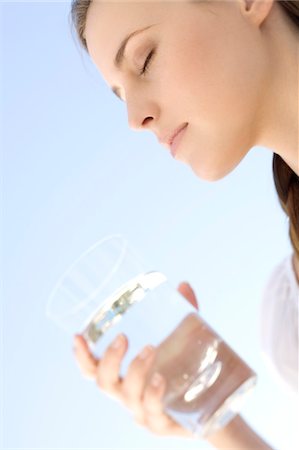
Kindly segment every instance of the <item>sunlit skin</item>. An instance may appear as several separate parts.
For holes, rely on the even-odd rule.
[[[193,2],[183,0],[175,2],[167,1],[93,1],[88,11],[85,33],[90,57],[109,87],[117,90],[126,105],[129,126],[136,131],[149,131],[160,137],[167,135],[183,123],[189,123],[176,155],[177,161],[187,164],[199,178],[211,182],[221,179],[234,170],[251,149],[261,146],[280,155],[299,176],[298,151],[298,31],[274,0],[249,0]],[[118,350],[110,346],[100,361],[91,354],[82,336],[77,336],[75,354],[82,372],[97,383],[104,392],[125,404],[132,412],[137,422],[158,434],[191,437],[191,433],[183,428],[164,413],[161,403],[165,381],[157,388],[149,386],[144,390],[143,382],[156,350],[149,346],[149,359],[141,360],[137,357],[133,360],[124,379],[119,378],[120,366],[129,344],[125,335]],[[238,415],[230,426],[241,430],[245,448],[267,448]],[[114,58],[121,42],[129,33],[154,24],[151,28],[135,37],[128,44],[125,61],[121,69],[114,67]],[[195,294],[188,284],[182,283],[178,289],[191,304],[197,305]],[[149,54],[154,48],[154,52],[145,75],[138,74]],[[293,262],[299,280],[299,261],[294,258]]]
[[[186,121],[188,126],[175,159],[189,165],[202,180],[213,181],[221,179],[233,170],[254,146],[260,145],[280,154],[298,175],[298,32],[294,24],[290,25],[276,1],[254,1],[249,12],[246,0],[228,1],[189,2],[185,0],[176,2],[135,2],[93,1],[88,12],[86,27],[86,39],[90,56],[108,86],[117,86],[121,96],[126,103],[129,127],[137,131],[148,130],[159,136],[167,134]],[[128,33],[153,24],[157,24],[134,39],[128,44],[125,63],[121,70],[114,67],[113,61],[121,41]],[[140,77],[139,72],[152,48],[156,49],[146,73]]]

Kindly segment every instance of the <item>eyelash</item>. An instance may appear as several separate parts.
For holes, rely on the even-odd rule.
[[[143,67],[139,72],[139,74],[140,76],[145,74],[148,70],[148,68],[152,59],[152,55],[153,56],[155,52],[154,48],[153,50],[151,50],[146,59]]]

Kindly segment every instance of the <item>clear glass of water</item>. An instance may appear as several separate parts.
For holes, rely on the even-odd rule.
[[[159,372],[166,379],[166,389],[163,399],[165,410],[176,421],[199,437],[206,437],[227,424],[240,410],[245,399],[256,385],[257,375],[207,323],[194,307],[174,288],[163,273],[148,266],[132,248],[122,235],[112,235],[104,238],[96,243],[79,256],[60,278],[50,294],[46,314],[71,335],[82,334],[95,355],[100,358],[107,347],[119,333],[125,334],[129,342],[129,347],[123,361],[120,375],[124,377],[130,363],[148,343],[157,347],[156,357],[147,375],[146,386],[154,372]]]

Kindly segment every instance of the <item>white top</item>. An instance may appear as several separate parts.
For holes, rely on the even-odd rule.
[[[260,323],[259,330],[262,354],[268,366],[278,380],[293,391],[298,394],[298,310],[299,288],[292,262],[292,253],[281,261],[273,270],[264,290],[261,306]]]

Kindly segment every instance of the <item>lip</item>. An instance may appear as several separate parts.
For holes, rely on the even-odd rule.
[[[173,157],[175,157],[179,145],[186,130],[188,124],[185,124],[179,128],[173,135],[170,141],[170,150]]]
[[[166,135],[163,139],[163,137],[158,137],[159,142],[163,145],[167,147],[168,149],[172,151],[172,147],[173,149],[177,146],[177,136],[187,127],[188,123],[183,123],[178,127],[170,134]]]

